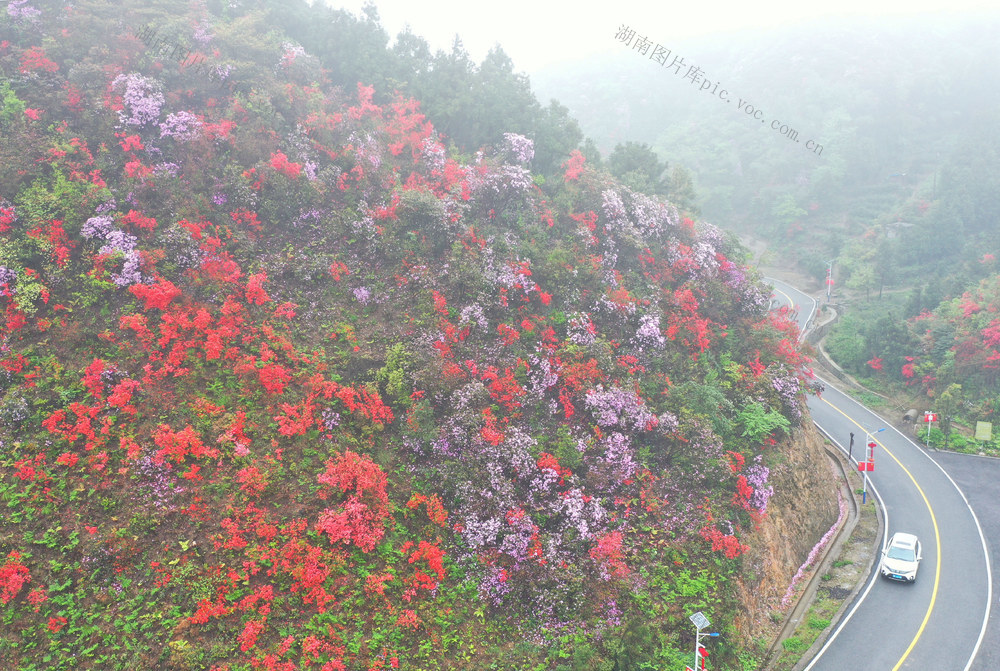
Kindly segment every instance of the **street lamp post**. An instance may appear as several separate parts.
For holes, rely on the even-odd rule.
[[[695,671],[703,667],[703,658],[701,652],[702,647],[700,642],[702,637],[706,636],[711,637],[716,637],[720,635],[716,632],[706,633],[703,634],[701,630],[710,626],[711,624],[707,617],[700,610],[689,618],[696,627],[694,667]]]

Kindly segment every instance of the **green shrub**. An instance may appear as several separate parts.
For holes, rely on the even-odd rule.
[[[814,617],[810,617],[808,624],[811,629],[820,630],[820,631],[827,628],[830,624],[832,622],[828,619]]]
[[[797,637],[793,636],[786,639],[782,642],[783,649],[789,652],[796,653],[804,652],[808,647],[806,643]]]

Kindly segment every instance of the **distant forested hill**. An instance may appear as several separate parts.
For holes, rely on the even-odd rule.
[[[996,42],[1000,17],[993,15],[815,22],[779,31],[742,34],[663,45],[686,60],[683,70],[656,63],[637,41],[621,42],[618,57],[533,74],[536,90],[562,101],[604,152],[625,141],[648,142],[663,160],[693,173],[702,211],[709,220],[786,247],[819,279],[829,258],[837,256],[843,277],[853,276],[856,288],[877,290],[889,272],[895,285],[925,282],[932,276],[950,277],[975,254],[1000,249],[997,152],[1000,147],[1000,87],[995,86]],[[877,230],[877,244],[854,244],[869,230]],[[659,37],[642,26],[629,27],[655,43]],[[692,65],[701,68],[700,81],[685,77]],[[728,90],[729,104],[718,96],[721,89]],[[606,39],[617,41],[612,27]]]
[[[1000,16],[995,13],[813,23],[787,29],[666,44],[674,53],[662,66],[643,36],[656,43],[657,36],[633,25],[636,35],[606,36],[620,48],[615,58],[534,74],[536,89],[563,101],[604,153],[631,142],[644,144],[672,169],[690,172],[704,218],[770,244],[773,256],[791,260],[821,283],[831,263],[834,268],[834,298],[847,313],[828,345],[840,365],[880,391],[896,391],[916,406],[940,410],[945,420],[938,444],[965,445],[950,427],[1000,419],[996,313],[997,259],[1000,249],[1000,96],[996,70]],[[685,58],[685,68],[669,67],[676,55]]]

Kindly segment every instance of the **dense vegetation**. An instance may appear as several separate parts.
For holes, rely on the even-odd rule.
[[[269,20],[319,60],[332,84],[350,88],[360,81],[374,86],[376,102],[387,103],[395,90],[421,101],[421,111],[434,120],[435,128],[457,145],[474,150],[482,146],[500,144],[505,133],[520,133],[532,140],[535,148],[532,170],[547,176],[557,174],[560,164],[582,139],[581,131],[564,106],[553,100],[543,106],[536,98],[525,75],[514,70],[513,63],[499,45],[492,48],[482,63],[474,63],[458,38],[449,52],[433,52],[423,38],[408,31],[395,36],[390,46],[389,36],[381,26],[374,6],[366,5],[361,17],[317,3],[314,7],[302,0],[273,0],[261,3]]]
[[[763,32],[729,35],[664,45],[703,71],[703,77],[728,89],[730,105],[689,79],[641,54],[638,39],[627,45],[609,28],[608,41],[620,47],[619,58],[573,66],[592,72],[584,79],[578,71],[538,73],[541,88],[564,101],[601,149],[624,149],[627,140],[642,143],[672,166],[693,174],[703,214],[744,235],[765,241],[772,251],[762,262],[790,259],[820,284],[833,263],[835,300],[846,317],[835,331],[828,350],[841,366],[879,390],[912,396],[908,402],[966,423],[996,419],[995,343],[992,338],[1000,216],[1000,91],[990,85],[999,17],[994,13],[828,20]],[[743,99],[762,109],[764,121],[786,123],[798,132],[798,143],[735,107]],[[629,26],[656,43],[653,26]],[[820,154],[805,148],[810,138],[824,147]]]
[[[993,275],[958,296],[943,300],[937,308],[906,319],[900,317],[911,312],[921,298],[918,290],[891,300],[867,302],[846,316],[827,342],[828,351],[847,371],[878,391],[899,393],[913,406],[934,411],[942,419],[931,428],[930,442],[937,446],[963,450],[1000,452],[1000,442],[995,434],[993,440],[971,438],[975,423],[981,421],[996,423],[1000,420],[1000,403],[997,390],[1000,367],[1000,277]],[[982,263],[993,265],[992,255],[986,255]]]
[[[768,480],[790,443],[777,441],[800,422],[807,371],[792,322],[768,312],[768,294],[732,237],[679,216],[674,206],[622,186],[569,148],[533,174],[539,143],[498,127],[480,148],[438,131],[416,99],[359,81],[337,87],[323,62],[339,62],[340,53],[317,42],[320,57],[276,29],[268,4],[244,8],[190,3],[10,2],[0,33],[0,190],[0,497],[0,667],[14,669],[288,669],[485,668],[634,669],[676,666],[688,658],[691,612],[708,608],[722,633],[713,662],[752,665],[756,649],[733,630],[735,577],[774,489]]]

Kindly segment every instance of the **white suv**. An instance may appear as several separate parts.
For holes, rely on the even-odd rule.
[[[911,582],[915,581],[921,558],[921,545],[916,535],[900,532],[896,532],[890,539],[887,546],[883,552],[880,564],[880,572],[883,577],[899,581]]]

